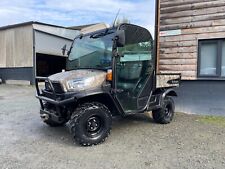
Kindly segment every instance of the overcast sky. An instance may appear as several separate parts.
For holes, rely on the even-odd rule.
[[[120,12],[119,19],[124,17],[129,19],[131,23],[138,24],[147,28],[153,32],[154,20],[154,0],[0,0],[0,26],[2,26],[24,22],[31,21],[36,21],[59,25],[64,26],[73,26],[87,24],[104,22],[110,24],[112,23],[115,17],[118,10],[121,9],[121,14]]]

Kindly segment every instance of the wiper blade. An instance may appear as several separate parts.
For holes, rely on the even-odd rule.
[[[112,32],[108,31],[104,31],[106,32],[103,32],[91,35],[90,38],[95,38],[93,39],[98,38],[111,34],[115,32],[110,31]]]
[[[110,68],[108,67],[77,67],[77,69],[86,69],[99,70],[106,70]]]

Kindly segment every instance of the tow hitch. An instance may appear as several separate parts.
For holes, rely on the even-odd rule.
[[[41,114],[40,116],[43,121],[47,121],[49,119],[49,115],[47,114]]]

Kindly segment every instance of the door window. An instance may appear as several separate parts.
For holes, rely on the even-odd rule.
[[[120,56],[117,60],[116,67],[116,88],[121,92],[117,94],[117,96],[121,104],[125,111],[128,110],[136,110],[140,108],[137,103],[139,97],[146,84],[146,82],[150,75],[152,74],[153,70],[152,44],[152,39],[150,34],[147,30],[143,29],[133,29],[133,33],[131,28],[127,28],[125,32],[126,38],[126,43],[124,47],[118,48],[118,52]],[[145,94],[149,97],[149,92]]]

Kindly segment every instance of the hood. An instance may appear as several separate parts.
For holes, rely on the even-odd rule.
[[[64,72],[59,73],[49,76],[49,79],[53,82],[59,82],[63,87],[65,91],[71,90],[70,89],[68,85],[68,82],[71,81],[83,81],[88,79],[89,81],[89,83],[86,89],[91,88],[95,88],[101,86],[105,80],[106,76],[106,72],[105,71],[97,70],[74,70],[70,71]]]

